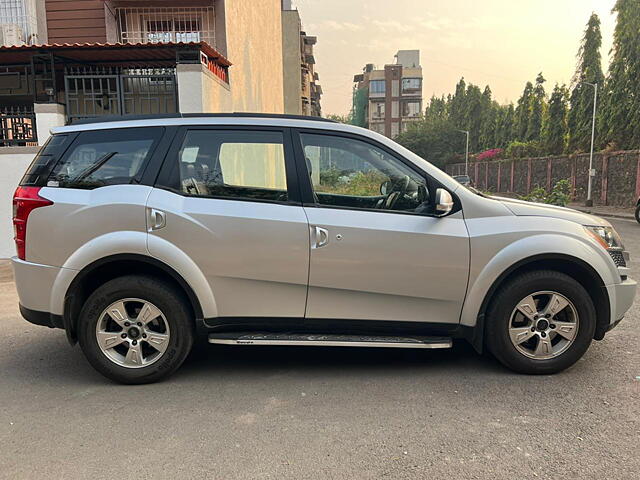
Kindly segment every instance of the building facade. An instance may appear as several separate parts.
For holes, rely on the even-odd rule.
[[[315,59],[313,50],[318,38],[314,36],[308,36],[302,28],[302,23],[298,11],[292,8],[291,0],[282,0],[283,75],[283,81],[285,113],[302,115],[321,116],[321,107],[320,102],[322,91],[319,81],[319,76],[315,69]]]
[[[376,69],[371,63],[365,66],[362,73],[354,76],[354,96],[352,114],[355,123],[392,138],[405,131],[411,123],[419,120],[422,115],[422,87],[423,77],[419,50],[401,50],[396,53],[394,63],[385,65],[383,69]]]

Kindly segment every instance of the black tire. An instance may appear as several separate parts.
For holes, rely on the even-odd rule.
[[[554,374],[571,366],[581,358],[588,348],[593,338],[596,325],[596,312],[592,299],[582,285],[566,274],[549,270],[541,270],[528,272],[508,280],[495,294],[487,311],[485,337],[486,344],[490,351],[503,365],[517,372],[527,374]],[[573,303],[578,315],[578,331],[571,345],[556,357],[547,359],[536,359],[528,357],[516,349],[509,336],[509,327],[512,313],[518,302],[530,294],[543,291],[552,291],[561,294]]]
[[[635,218],[638,223],[640,223],[640,203],[639,203],[636,208],[635,213]]]
[[[109,379],[126,384],[141,384],[155,382],[167,377],[180,367],[190,352],[194,341],[194,323],[190,309],[182,294],[170,285],[154,277],[133,275],[116,278],[107,282],[95,290],[86,301],[80,313],[78,332],[79,343],[86,357],[93,367]],[[100,349],[96,336],[96,327],[102,312],[113,303],[124,298],[137,298],[150,302],[159,308],[165,317],[171,332],[166,349],[154,363],[138,368],[129,368],[115,363]]]

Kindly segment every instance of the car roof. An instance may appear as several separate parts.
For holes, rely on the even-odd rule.
[[[72,124],[62,127],[54,127],[51,132],[55,134],[93,130],[150,126],[214,125],[232,125],[291,126],[302,127],[311,125],[324,127],[342,125],[335,121],[327,118],[297,115],[250,113],[231,113],[197,114],[184,114],[132,115],[122,116],[118,115],[97,117],[77,120]]]

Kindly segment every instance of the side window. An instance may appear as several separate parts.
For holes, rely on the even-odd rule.
[[[321,205],[422,213],[428,213],[431,207],[425,178],[388,153],[366,142],[344,137],[302,133],[301,137],[306,161],[310,174],[316,202]]]
[[[287,201],[287,187],[283,136],[282,132],[214,130],[188,130],[178,154],[177,171],[180,184],[173,186],[185,194],[195,196],[282,201]]]
[[[155,128],[137,128],[89,131],[80,133],[65,156],[56,165],[48,178],[47,185],[71,188],[95,188],[108,185],[129,184],[140,174],[155,145],[161,136],[163,130],[160,126]]]

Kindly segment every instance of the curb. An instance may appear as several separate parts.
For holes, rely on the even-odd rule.
[[[568,207],[581,212],[598,216],[608,217],[613,218],[629,220],[636,221],[635,216],[630,214],[622,214],[603,212],[598,212],[588,209],[580,208],[573,206],[575,207]]]

